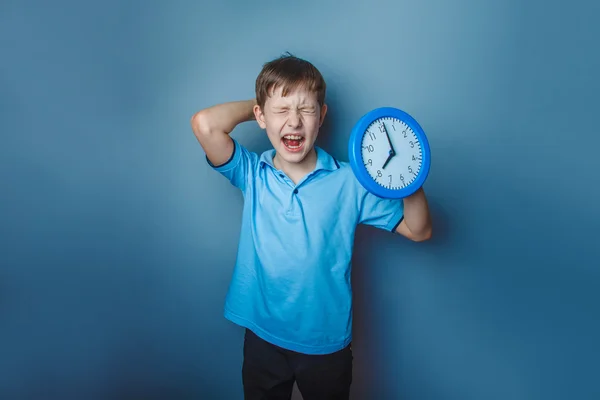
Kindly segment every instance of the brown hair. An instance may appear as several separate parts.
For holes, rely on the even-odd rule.
[[[272,91],[276,90],[279,86],[283,85],[282,95],[286,96],[289,91],[300,87],[304,87],[313,92],[317,92],[317,97],[320,107],[325,103],[326,84],[319,70],[310,62],[299,58],[293,55],[288,52],[277,58],[264,64],[262,69],[256,80],[256,100],[258,105],[263,108],[267,98]]]

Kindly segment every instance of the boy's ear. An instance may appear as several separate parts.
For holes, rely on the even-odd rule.
[[[323,124],[325,116],[327,112],[328,108],[326,104],[323,104],[321,108],[320,118],[319,127]]]
[[[261,109],[259,105],[255,105],[253,108],[255,118],[261,128],[264,129],[266,128],[266,123],[264,118],[264,114]]]

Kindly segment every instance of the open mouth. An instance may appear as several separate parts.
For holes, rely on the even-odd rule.
[[[303,147],[305,140],[306,139],[302,136],[298,135],[285,135],[282,139],[282,141],[286,149],[291,152],[295,152],[300,151]]]

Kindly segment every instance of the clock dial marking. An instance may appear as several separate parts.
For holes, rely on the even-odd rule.
[[[375,120],[369,125],[362,138],[361,151],[364,165],[369,175],[374,179],[376,183],[385,188],[395,190],[404,188],[411,184],[418,176],[422,166],[422,147],[415,133],[405,122],[393,117],[384,117]]]

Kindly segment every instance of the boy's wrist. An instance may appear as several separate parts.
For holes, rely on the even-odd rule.
[[[251,99],[246,101],[246,102],[248,106],[248,121],[252,121],[256,120],[256,117],[254,113],[254,108],[257,104],[257,102],[255,98]]]
[[[409,202],[424,196],[424,191],[422,187],[418,189],[415,192],[408,196],[404,198],[404,200],[408,200]]]

